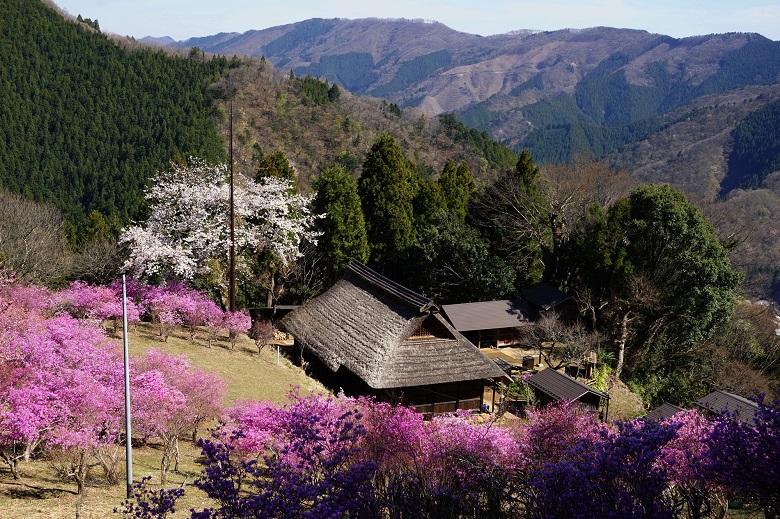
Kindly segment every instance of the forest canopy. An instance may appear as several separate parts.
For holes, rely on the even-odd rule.
[[[226,58],[218,57],[206,61],[173,56],[160,50],[141,49],[131,50],[117,44],[98,31],[86,29],[83,24],[65,21],[59,14],[42,3],[25,0],[5,0],[0,5],[0,122],[0,188],[56,205],[80,229],[92,209],[125,223],[143,213],[143,189],[148,178],[155,172],[165,168],[172,158],[196,155],[215,162],[226,156],[212,113],[212,100],[220,92],[209,87],[228,66]]]

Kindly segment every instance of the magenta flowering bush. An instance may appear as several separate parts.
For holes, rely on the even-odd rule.
[[[87,319],[110,323],[108,328],[113,336],[117,335],[118,329],[123,317],[123,312],[121,296],[121,286],[119,294],[112,287],[93,286],[81,281],[74,281],[66,288],[55,293],[51,297],[51,303],[55,311],[67,313],[78,319]],[[128,300],[126,308],[128,322],[139,322],[141,318],[141,313],[139,308],[132,300]]]
[[[224,313],[224,318],[222,324],[228,331],[231,348],[234,348],[238,337],[241,334],[246,334],[251,329],[252,323],[250,315],[245,311],[241,311],[231,312],[229,311]]]
[[[45,454],[59,473],[75,482],[80,494],[87,482],[90,466],[102,466],[107,482],[117,482],[116,462],[117,440],[124,428],[124,374],[121,345],[107,338],[99,323],[100,298],[108,292],[83,284],[72,284],[62,295],[19,282],[7,275],[0,275],[0,460],[9,467],[13,477],[19,477],[19,464],[40,454]],[[192,367],[187,360],[152,350],[131,365],[131,387],[134,422],[138,436],[155,437],[175,446],[181,434],[193,434],[205,420],[220,417],[224,383],[217,377]]]
[[[147,351],[143,357],[134,361],[134,369],[137,374],[133,377],[134,403],[138,413],[139,431],[144,437],[152,437],[160,439],[163,444],[163,454],[161,462],[161,484],[165,484],[168,470],[173,466],[173,470],[178,470],[179,458],[178,444],[180,439],[186,436],[196,436],[198,428],[204,421],[221,417],[223,409],[221,401],[225,391],[225,382],[217,376],[194,367],[183,357],[152,349]]]

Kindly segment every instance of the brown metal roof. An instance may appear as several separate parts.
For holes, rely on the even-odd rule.
[[[313,353],[335,373],[342,365],[375,389],[395,388],[462,381],[504,377],[504,372],[458,332],[440,315],[432,301],[376,273],[364,265],[353,262],[339,281],[325,293],[309,301],[286,316],[281,322],[282,327],[294,335],[298,342]],[[430,337],[409,338],[423,323],[425,329],[433,332]]]
[[[527,302],[520,300],[502,300],[500,301],[489,301],[447,305],[442,305],[442,309],[447,318],[459,332],[464,332],[480,330],[488,330],[517,327],[531,324],[533,314]]]
[[[644,417],[646,420],[659,421],[664,419],[669,418],[682,411],[685,409],[669,403],[665,403],[651,411]]]
[[[609,398],[607,394],[596,390],[562,373],[550,368],[546,368],[529,377],[526,382],[533,387],[543,392],[557,400],[569,402],[576,401],[586,394],[590,393],[605,398]]]
[[[754,402],[738,395],[718,390],[711,393],[695,402],[697,405],[711,412],[718,414],[728,413],[740,420],[753,419],[759,405]]]

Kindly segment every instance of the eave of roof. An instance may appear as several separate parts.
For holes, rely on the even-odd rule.
[[[521,291],[521,296],[536,306],[546,310],[548,310],[562,303],[571,299],[571,296],[561,291],[557,288],[546,283],[540,283],[526,288]]]
[[[646,414],[644,418],[647,420],[657,421],[669,418],[680,412],[684,411],[684,409],[675,405],[669,403],[665,403]]]
[[[735,394],[717,390],[696,401],[696,405],[714,413],[720,414],[724,412],[731,413],[736,413],[737,418],[742,419],[753,417],[758,409],[758,404],[755,402]]]

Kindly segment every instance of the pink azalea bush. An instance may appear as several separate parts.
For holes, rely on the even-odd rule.
[[[84,489],[91,465],[101,465],[109,482],[116,481],[116,443],[124,427],[124,374],[121,345],[107,338],[98,321],[108,315],[99,313],[109,299],[108,290],[77,283],[56,294],[42,288],[20,283],[7,274],[0,274],[0,458],[10,469],[14,478],[19,476],[19,463],[45,451],[60,474],[73,480],[79,493]],[[179,436],[194,433],[203,422],[220,416],[225,384],[220,378],[193,367],[184,359],[156,351],[151,351],[131,365],[131,387],[134,422],[140,436],[160,438],[175,449]],[[167,450],[168,461],[173,455]]]
[[[229,311],[225,313],[222,325],[228,330],[229,338],[231,345],[231,349],[235,347],[239,334],[246,334],[251,329],[252,323],[250,315],[245,311],[241,311],[231,312]]]

